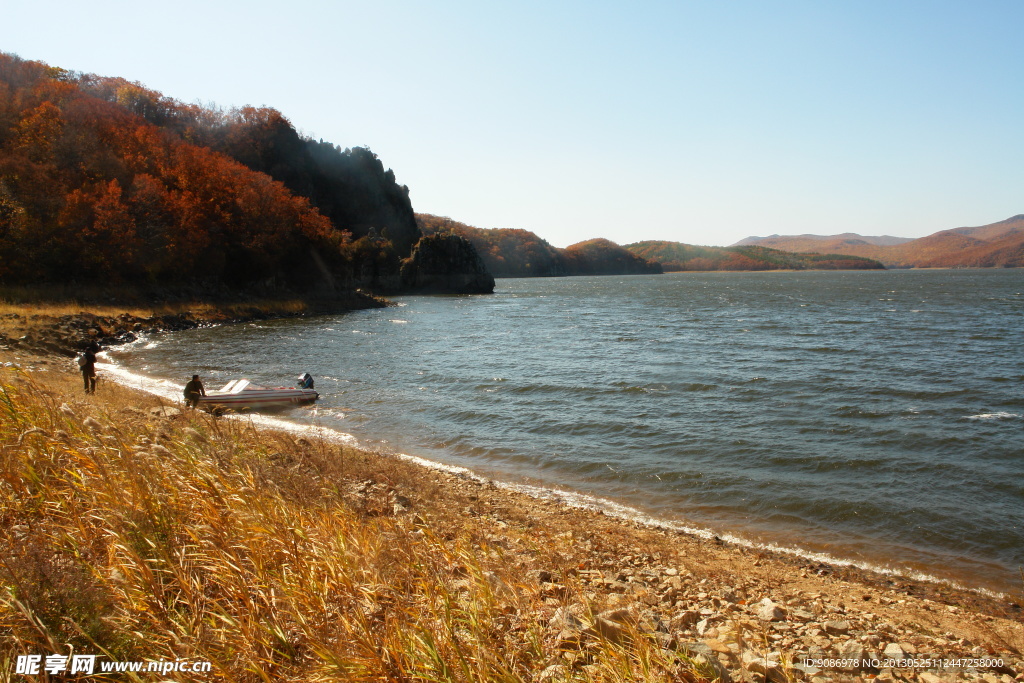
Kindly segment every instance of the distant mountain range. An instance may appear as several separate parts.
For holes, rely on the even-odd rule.
[[[621,246],[605,239],[594,239],[578,243],[562,249],[556,248],[532,232],[520,229],[481,229],[443,217],[426,214],[416,214],[417,225],[426,236],[450,233],[465,237],[475,248],[494,277],[645,274],[667,271],[712,271],[719,270],[742,271],[827,269],[883,269],[883,264],[869,258],[832,254],[799,254],[760,246],[716,247],[694,246],[676,242],[648,241]]]
[[[873,259],[841,253],[797,253],[756,245],[749,245],[726,247],[705,247],[667,241],[645,241],[625,245],[623,248],[643,258],[660,263],[665,271],[754,271],[777,270],[851,270],[884,269],[883,264]]]
[[[892,236],[863,236],[853,233],[845,233],[831,236],[806,234],[793,236],[773,235],[766,237],[750,236],[730,246],[761,246],[788,251],[799,252],[808,249],[831,251],[845,247],[868,244],[879,246],[893,246],[914,240],[911,238],[904,238]]]
[[[975,227],[963,227],[940,231],[926,237],[911,239],[886,236],[862,236],[851,233],[828,236],[813,235],[749,237],[736,243],[733,247],[758,246],[798,253],[816,253],[831,252],[876,259],[889,267],[1024,267],[1024,213],[999,222]]]

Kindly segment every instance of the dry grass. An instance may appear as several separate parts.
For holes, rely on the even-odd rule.
[[[0,287],[0,315],[12,314],[28,318],[33,316],[56,317],[79,314],[85,311],[98,316],[117,316],[125,313],[140,318],[190,313],[198,317],[221,318],[260,311],[268,315],[290,315],[307,312],[310,303],[301,298],[251,298],[223,301],[195,300],[175,300],[156,303],[140,293],[126,292],[116,301],[98,291],[94,292],[58,286],[44,287]]]
[[[310,439],[257,431],[245,423],[189,412],[169,420],[149,416],[138,395],[108,384],[101,397],[82,397],[75,376],[5,370],[0,375],[0,653],[68,653],[68,647],[118,660],[181,659],[210,661],[220,679],[235,681],[707,681],[687,658],[665,652],[650,637],[625,629],[625,637],[589,639],[585,646],[571,647],[551,631],[545,617],[557,606],[583,602],[579,587],[567,582],[566,593],[554,601],[527,583],[521,561],[456,512],[434,504],[425,483],[405,464]],[[546,551],[526,536],[514,541],[531,544],[539,557]]]

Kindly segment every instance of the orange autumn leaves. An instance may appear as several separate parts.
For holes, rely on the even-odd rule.
[[[87,94],[61,70],[0,54],[0,280],[8,283],[91,280],[169,283],[201,280],[237,284],[290,272],[312,247],[342,255],[350,235],[338,230],[305,199],[290,192],[283,184],[209,149],[188,143],[179,136],[156,126],[124,106]]]

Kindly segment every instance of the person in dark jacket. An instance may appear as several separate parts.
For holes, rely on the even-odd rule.
[[[96,354],[101,348],[94,342],[84,350],[80,367],[83,377],[85,393],[95,393],[96,385],[96,375],[95,364],[97,359]]]
[[[199,396],[206,396],[205,389],[200,379],[198,374],[192,375],[192,380],[187,383],[184,388],[184,394],[186,405],[194,408],[198,403]]]

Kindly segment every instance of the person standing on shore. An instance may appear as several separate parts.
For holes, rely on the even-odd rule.
[[[193,408],[198,404],[198,398],[201,396],[206,396],[205,389],[200,379],[198,374],[194,374],[191,380],[184,386],[184,394],[186,405]]]
[[[100,349],[99,345],[94,342],[87,346],[81,357],[80,366],[83,378],[85,392],[88,394],[95,393],[96,385],[96,375],[95,364],[97,359],[96,354]]]

